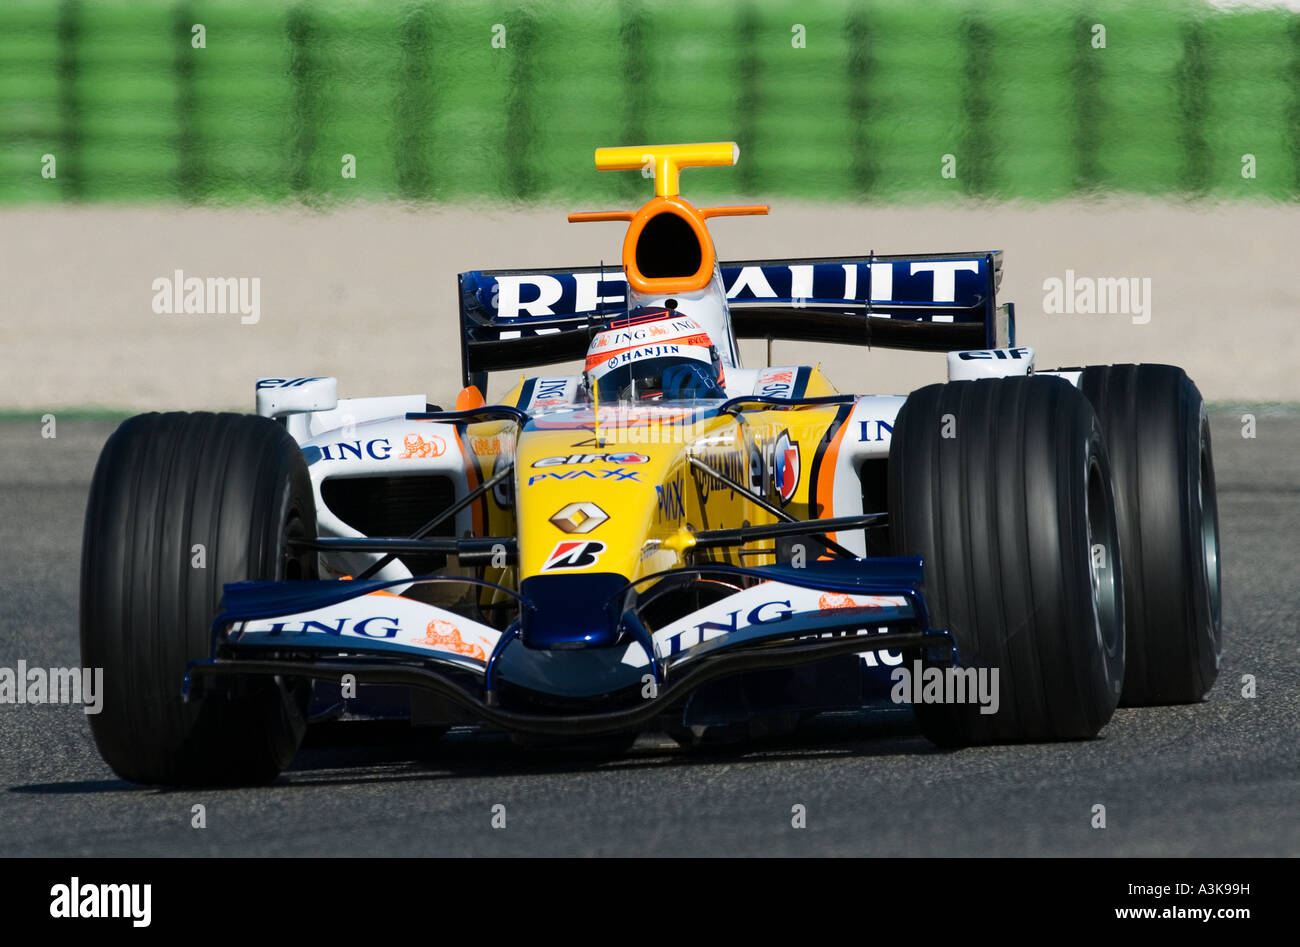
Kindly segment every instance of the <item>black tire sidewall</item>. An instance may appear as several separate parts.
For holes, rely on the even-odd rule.
[[[1116,644],[1109,653],[1100,645],[1093,605],[1091,559],[1085,498],[1091,468],[1102,478],[1113,521],[1108,459],[1100,428],[1087,401],[1064,380],[1044,376],[947,383],[920,389],[908,398],[895,424],[889,470],[891,539],[895,555],[921,555],[925,561],[926,597],[932,625],[952,633],[962,667],[998,668],[1001,694],[998,714],[983,715],[973,705],[921,704],[914,707],[926,736],[943,745],[1092,737],[1108,721],[1116,705],[1124,661],[1122,614]],[[955,421],[957,436],[945,440],[940,430],[949,415]],[[1111,566],[1123,570],[1118,553]]]
[[[83,541],[81,618],[82,664],[104,668],[104,708],[89,721],[103,757],[121,777],[137,782],[184,785],[262,782],[274,777],[290,760],[303,736],[309,689],[303,682],[262,679],[233,682],[199,701],[183,702],[180,690],[188,661],[210,657],[213,623],[226,582],[284,579],[283,534],[290,511],[296,511],[304,536],[315,537],[314,496],[302,452],[281,425],[264,418],[232,414],[174,413],[141,415],[124,422],[105,444],[92,483]],[[296,559],[314,578],[315,556]]]
[[[1087,367],[1082,374],[1079,386],[1096,408],[1113,463],[1121,545],[1126,567],[1126,601],[1129,655],[1122,702],[1127,705],[1186,703],[1201,699],[1210,689],[1217,675],[1222,645],[1222,609],[1212,601],[1202,531],[1208,524],[1218,538],[1217,502],[1208,416],[1200,391],[1182,369],[1167,365],[1140,364]],[[1216,568],[1221,568],[1221,556],[1216,552]]]

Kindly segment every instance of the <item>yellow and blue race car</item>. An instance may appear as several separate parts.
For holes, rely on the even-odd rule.
[[[458,279],[463,385],[453,411],[427,404],[424,395],[340,399],[334,377],[258,378],[255,414],[153,413],[126,420],[106,443],[95,473],[85,522],[81,604],[82,663],[105,669],[104,711],[89,719],[102,756],[123,779],[162,785],[266,782],[287,767],[311,722],[399,716],[435,738],[450,727],[474,725],[541,741],[627,741],[654,729],[695,747],[788,730],[815,713],[909,707],[926,735],[941,745],[1090,738],[1106,725],[1117,705],[1199,701],[1214,682],[1222,643],[1215,479],[1205,406],[1195,385],[1176,367],[1131,364],[1037,371],[1033,349],[1016,343],[1014,306],[996,302],[1003,258],[997,251],[720,263],[706,224],[710,217],[766,213],[766,206],[696,207],[679,194],[682,168],[735,164],[734,143],[598,149],[597,169],[652,172],[656,195],[637,210],[572,214],[569,220],[625,222],[621,266],[463,272]],[[950,380],[901,395],[842,394],[815,365],[743,367],[737,341],[749,337],[946,351]],[[495,400],[487,398],[490,373],[574,362],[581,372],[527,377]]]

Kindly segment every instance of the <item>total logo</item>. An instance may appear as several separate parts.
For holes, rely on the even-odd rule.
[[[777,439],[773,453],[773,481],[783,504],[788,503],[794,496],[799,483],[801,463],[798,443],[791,440],[788,431],[783,431]]]
[[[562,541],[557,543],[541,567],[540,572],[548,572],[588,568],[596,564],[607,545],[601,541],[587,541]]]
[[[600,462],[629,465],[647,463],[650,459],[648,455],[632,452],[625,453],[577,454],[542,458],[532,463],[531,467],[538,468],[572,465],[579,465]]]

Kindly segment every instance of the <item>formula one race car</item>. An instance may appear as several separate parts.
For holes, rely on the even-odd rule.
[[[526,742],[628,741],[652,729],[693,748],[791,730],[811,714],[910,704],[924,734],[941,745],[1090,738],[1108,722],[1116,705],[1198,701],[1214,683],[1221,649],[1221,602],[1215,484],[1205,404],[1181,369],[1144,364],[1035,371],[1033,349],[1016,344],[1014,306],[995,302],[1003,262],[999,251],[719,263],[705,223],[710,217],[766,213],[766,206],[696,208],[678,194],[681,168],[734,164],[735,144],[598,149],[598,170],[654,169],[655,196],[638,210],[572,214],[570,221],[626,221],[621,268],[468,271],[458,277],[463,387],[451,412],[427,404],[424,395],[339,400],[334,377],[259,378],[255,414],[147,414],[125,421],[107,442],[94,475],[85,526],[81,603],[83,664],[105,668],[105,709],[89,720],[104,759],[129,781],[174,785],[268,781],[289,764],[310,721],[400,717],[434,737],[454,725],[501,729]],[[738,338],[799,340],[946,351],[950,380],[898,396],[841,395],[815,366],[741,367]],[[528,377],[494,403],[485,400],[489,372],[586,359],[581,374]]]

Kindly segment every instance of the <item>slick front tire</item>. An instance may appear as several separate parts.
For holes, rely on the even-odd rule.
[[[1086,398],[1063,379],[1033,376],[931,385],[910,394],[894,426],[889,465],[891,544],[895,554],[922,556],[930,626],[952,633],[961,667],[996,671],[997,712],[972,702],[946,702],[916,703],[915,710],[923,732],[941,746],[1092,738],[1108,722],[1117,704],[1125,670],[1123,585],[1108,459],[1098,421]]]
[[[1222,646],[1222,619],[1217,502],[1209,426],[1201,393],[1181,368],[1155,364],[1085,367],[1079,389],[1089,398],[1099,418],[1111,460],[1121,549],[1124,559],[1127,655],[1122,704],[1134,705],[1191,703],[1205,697],[1217,676]]]
[[[289,539],[315,537],[315,509],[308,471],[298,446],[281,426],[266,418],[232,414],[145,414],[126,420],[106,442],[94,473],[85,521],[81,573],[80,630],[83,666],[105,669],[103,710],[88,717],[100,754],[118,775],[131,782],[180,786],[254,784],[271,781],[288,765],[303,737],[311,686],[303,681],[257,678],[210,691],[201,701],[183,703],[180,692],[188,661],[210,657],[212,625],[225,583],[244,580],[287,580],[316,577],[315,556],[287,543]]]

